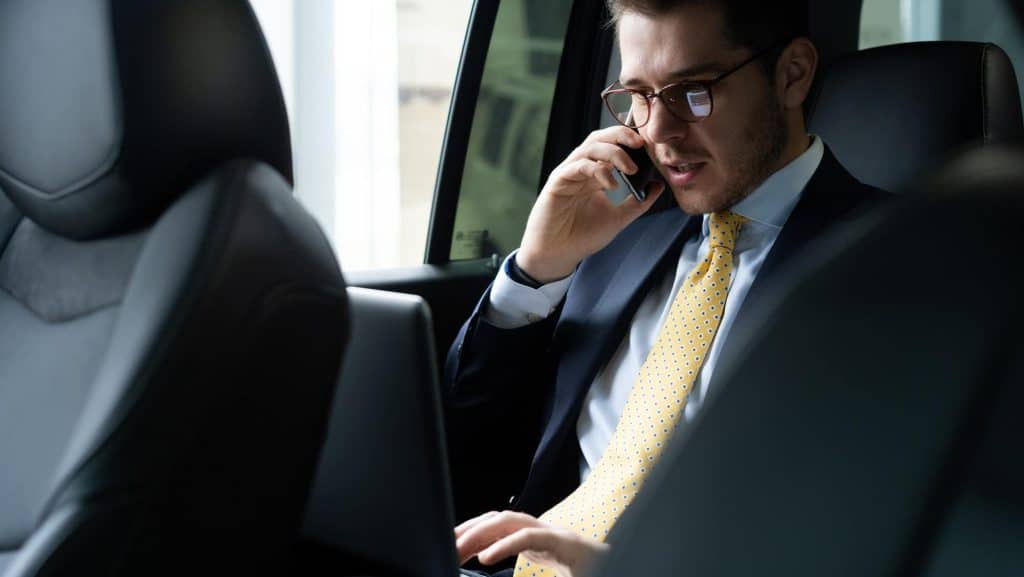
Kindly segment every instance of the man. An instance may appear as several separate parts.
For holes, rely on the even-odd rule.
[[[505,458],[523,470],[511,473],[521,488],[511,505],[519,512],[486,513],[456,528],[459,558],[493,564],[520,554],[515,574],[576,575],[604,551],[607,532],[631,501],[671,432],[692,422],[709,392],[717,361],[734,325],[750,318],[768,281],[797,253],[825,229],[884,199],[885,193],[858,183],[839,165],[820,139],[806,133],[802,109],[817,68],[817,52],[806,36],[806,3],[739,0],[609,0],[623,62],[619,82],[604,92],[606,103],[623,125],[595,131],[552,172],[531,213],[520,248],[509,259],[452,347],[446,369],[446,409],[451,419],[469,413],[490,424],[472,432],[479,439],[497,439],[478,461]],[[620,146],[646,149],[665,181],[649,184],[645,201],[630,198],[616,207],[604,194],[616,185],[611,169],[633,174],[637,168]],[[650,210],[667,187],[676,205],[664,211]]]

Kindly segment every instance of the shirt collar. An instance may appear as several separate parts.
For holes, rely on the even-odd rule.
[[[749,195],[730,209],[733,213],[746,217],[752,221],[776,228],[781,228],[799,200],[805,187],[819,166],[824,153],[824,145],[819,137],[811,135],[812,142],[806,151],[782,168],[770,175]],[[703,218],[703,234],[708,236],[709,228],[709,215],[705,214]]]

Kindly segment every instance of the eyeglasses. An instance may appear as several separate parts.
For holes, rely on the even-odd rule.
[[[713,110],[712,87],[730,75],[767,54],[780,45],[776,43],[750,57],[731,69],[707,81],[686,81],[670,84],[654,92],[646,92],[623,87],[617,81],[602,91],[601,96],[612,115],[619,123],[634,129],[642,127],[648,122],[653,99],[659,98],[668,111],[684,122],[694,123],[710,116]]]

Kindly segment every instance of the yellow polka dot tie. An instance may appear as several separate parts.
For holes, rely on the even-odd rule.
[[[673,301],[668,316],[640,370],[608,447],[587,479],[571,494],[541,517],[546,522],[572,530],[587,538],[603,541],[616,521],[635,496],[681,418],[688,394],[697,378],[715,336],[724,310],[731,278],[735,241],[746,218],[727,211],[710,215],[709,253],[689,274]],[[553,568],[534,563],[521,556],[517,560],[514,577],[556,576]]]

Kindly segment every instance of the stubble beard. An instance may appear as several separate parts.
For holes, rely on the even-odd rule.
[[[776,102],[771,101],[764,107],[765,113],[758,124],[749,126],[744,135],[745,139],[752,143],[751,153],[741,158],[736,158],[732,164],[735,168],[734,176],[725,183],[721,204],[711,212],[730,209],[748,196],[773,173],[780,168],[779,164],[789,137],[789,132],[783,113]]]
[[[751,144],[747,154],[734,156],[727,165],[733,167],[732,175],[723,185],[721,194],[715,195],[717,199],[704,197],[713,202],[702,207],[685,202],[677,193],[677,201],[685,212],[692,214],[720,212],[731,208],[751,194],[767,178],[780,168],[779,164],[789,137],[789,131],[782,111],[773,99],[767,98],[759,122],[747,126],[742,138]],[[683,186],[683,191],[700,194],[695,185]]]

